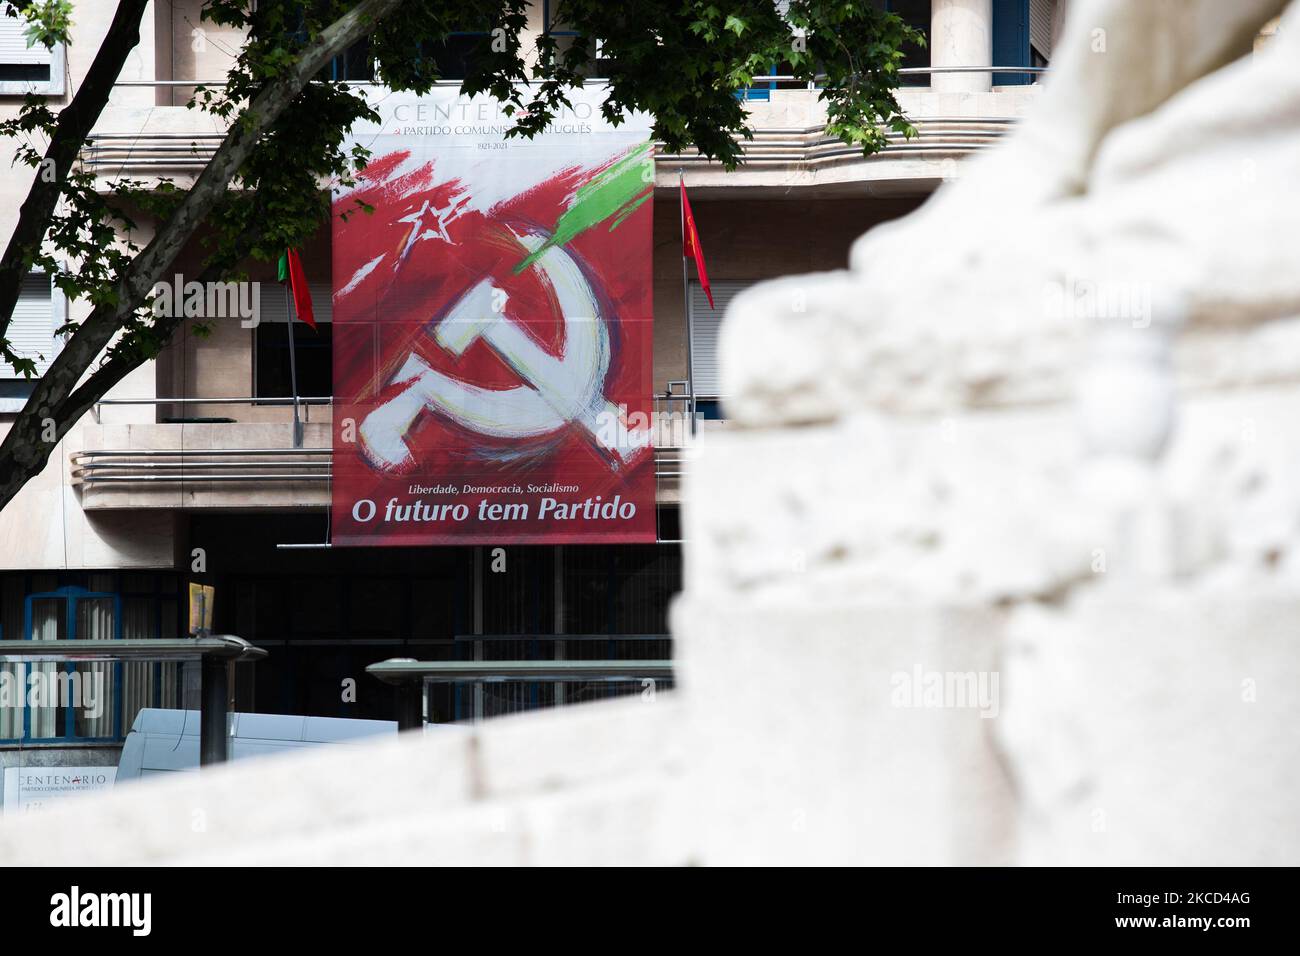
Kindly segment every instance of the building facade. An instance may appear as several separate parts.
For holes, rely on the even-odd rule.
[[[292,325],[271,265],[250,264],[250,277],[268,291],[257,328],[219,319],[202,335],[185,326],[158,359],[136,370],[65,436],[45,469],[0,516],[0,640],[166,638],[187,634],[187,588],[192,582],[215,586],[215,632],[235,634],[269,650],[267,660],[237,667],[236,709],[254,712],[393,719],[393,690],[365,676],[366,665],[393,657],[439,660],[671,658],[666,609],[681,580],[678,479],[689,464],[689,429],[660,428],[656,436],[657,544],[348,549],[329,546],[331,414],[330,233],[326,227],[302,251],[321,330]],[[734,173],[698,155],[657,155],[654,200],[654,386],[657,411],[684,412],[687,380],[693,380],[704,431],[729,427],[715,358],[718,328],[730,298],[758,279],[845,267],[851,242],[867,229],[910,212],[974,153],[998,139],[1033,101],[1062,12],[1051,0],[878,0],[927,33],[929,48],[911,52],[899,101],[920,132],[869,158],[827,135],[817,91],[782,80],[778,65],[745,96],[754,136]],[[211,116],[184,108],[195,83],[221,80],[242,40],[200,21],[201,0],[155,0],[141,37],[80,162],[107,180],[122,175],[192,181],[223,134]],[[184,664],[77,664],[105,685],[98,714],[24,701],[0,715],[0,762],[8,766],[111,765],[139,708],[192,705],[195,683]],[[86,71],[112,14],[112,4],[77,3],[72,45],[49,53],[26,51],[12,20],[0,21],[0,111],[13,114],[29,90],[64,105]],[[431,686],[424,705],[430,721],[465,720],[625,692],[613,685],[508,682]],[[33,356],[57,352],[56,327],[87,314],[85,303],[64,303],[45,277],[33,274],[25,287],[9,337]],[[715,292],[712,309],[694,281],[683,290],[678,175],[685,176]],[[9,235],[31,180],[24,166],[0,169],[0,233]],[[32,384],[0,368],[0,430],[21,410]],[[366,82],[370,65],[360,54],[335,61],[335,75]],[[294,438],[288,336],[294,336],[301,436]],[[536,3],[529,32],[558,31],[547,3]],[[452,43],[446,52],[448,82],[454,82],[466,52]],[[185,274],[199,259],[197,246],[177,266]],[[74,665],[39,664],[50,672]]]

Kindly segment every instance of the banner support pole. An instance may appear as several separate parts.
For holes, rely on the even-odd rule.
[[[296,358],[294,326],[295,315],[287,284],[284,289],[286,303],[286,311],[289,342],[289,357],[293,415],[292,444],[294,448],[301,448],[303,443],[303,429],[299,407],[299,396],[296,378]]]
[[[687,363],[688,411],[690,422],[690,434],[693,438],[696,433],[696,395],[694,387],[693,362],[693,337],[694,325],[690,299],[687,257],[685,251],[686,234],[685,230],[684,171],[679,166],[679,200],[680,210],[684,306],[687,334]]]

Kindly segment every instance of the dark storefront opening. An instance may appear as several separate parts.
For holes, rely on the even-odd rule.
[[[396,691],[365,674],[367,665],[396,657],[439,660],[670,659],[667,606],[681,586],[681,558],[678,544],[277,550],[276,543],[320,539],[323,520],[320,516],[195,515],[191,520],[189,547],[204,547],[211,573],[204,580],[217,586],[217,631],[236,634],[270,652],[236,682],[248,696],[237,708],[256,712],[392,720],[396,715]],[[465,720],[642,691],[641,686],[601,683],[559,685],[516,681],[430,687],[428,719],[437,722]],[[674,508],[670,530],[678,534]]]
[[[277,543],[320,540],[324,516],[195,514],[182,554],[201,548],[207,571],[9,572],[0,575],[0,638],[173,639],[186,633],[186,583],[209,583],[216,588],[214,633],[234,634],[269,650],[265,661],[236,665],[236,712],[396,720],[396,690],[365,673],[368,665],[400,656],[424,660],[646,660],[671,658],[666,609],[681,585],[681,556],[678,544],[624,545],[279,550]],[[141,707],[197,707],[197,682],[177,663],[69,664],[79,670],[102,670],[108,692],[104,714],[89,722],[51,707],[11,713],[0,725],[0,741],[66,744],[121,741]],[[470,720],[645,691],[641,684],[510,682],[430,686],[428,719],[435,722]],[[663,529],[678,537],[676,509],[663,509]],[[21,665],[4,665],[14,679]]]

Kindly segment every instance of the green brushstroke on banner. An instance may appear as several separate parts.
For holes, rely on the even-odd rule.
[[[647,182],[644,177],[645,164],[654,162],[650,156],[651,144],[645,143],[633,148],[623,157],[577,190],[572,204],[559,218],[549,239],[514,267],[513,272],[519,274],[533,264],[545,251],[554,246],[562,246],[586,230],[612,217],[616,220],[610,227],[611,231],[648,199],[653,191],[653,180]]]
[[[631,215],[643,204],[652,197],[652,191],[647,191],[646,194],[636,199],[619,213],[616,219],[610,226],[608,231],[612,232],[619,225],[627,218]]]

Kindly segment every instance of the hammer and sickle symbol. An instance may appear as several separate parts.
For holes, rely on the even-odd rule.
[[[420,414],[427,410],[476,433],[494,438],[519,439],[542,437],[575,422],[614,472],[632,461],[651,444],[648,430],[623,427],[619,408],[605,398],[602,386],[611,361],[609,334],[591,286],[571,256],[559,246],[550,246],[532,265],[554,292],[564,320],[564,342],[561,356],[552,355],[502,310],[493,309],[493,285],[485,278],[467,291],[426,329],[439,345],[458,357],[480,338],[519,376],[522,384],[506,389],[483,389],[433,369],[413,351],[388,384],[407,383],[399,393],[367,414],[358,430],[362,451],[373,464],[382,470],[404,470],[414,462],[405,437]],[[514,234],[531,254],[544,244],[540,236]]]

